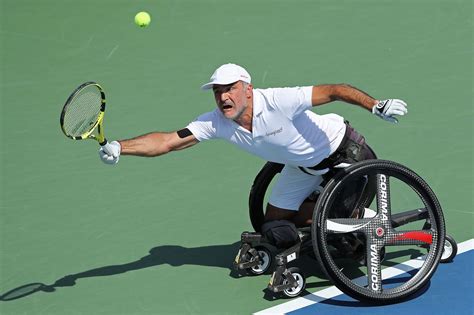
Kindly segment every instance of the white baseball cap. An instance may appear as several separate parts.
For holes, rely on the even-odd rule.
[[[207,90],[212,88],[214,84],[225,85],[233,83],[238,81],[242,81],[247,83],[251,83],[251,77],[249,73],[242,67],[235,64],[229,63],[221,66],[215,70],[210,79],[210,81],[202,86],[201,87],[202,90]]]

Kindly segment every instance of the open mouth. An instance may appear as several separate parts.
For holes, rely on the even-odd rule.
[[[224,110],[228,110],[232,108],[232,105],[223,105],[222,108]]]

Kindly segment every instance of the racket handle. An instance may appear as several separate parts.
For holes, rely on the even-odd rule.
[[[109,143],[108,142],[105,138],[103,143],[102,141],[100,144],[103,149],[107,154],[112,155],[113,155],[114,151],[115,151],[113,146]]]
[[[108,142],[106,138],[103,138],[103,141],[100,141],[100,137],[98,137],[99,139],[98,138],[99,142],[100,147],[101,146],[106,146],[104,145],[108,144]]]

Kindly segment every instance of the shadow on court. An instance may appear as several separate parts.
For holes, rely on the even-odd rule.
[[[151,249],[148,255],[129,263],[106,266],[96,268],[85,271],[67,275],[57,280],[51,285],[36,282],[20,286],[7,292],[0,296],[0,301],[9,301],[25,297],[33,293],[41,291],[46,292],[53,292],[60,287],[70,287],[75,285],[77,281],[84,278],[110,276],[161,265],[166,264],[173,266],[194,265],[216,267],[229,269],[233,277],[232,266],[233,260],[240,246],[240,241],[227,245],[218,245],[190,248],[174,245],[159,246]]]
[[[166,264],[171,266],[194,265],[224,268],[229,270],[229,276],[236,278],[244,277],[241,273],[237,272],[233,267],[233,260],[240,246],[240,241],[226,245],[216,245],[192,248],[188,248],[176,245],[167,245],[155,247],[150,250],[148,255],[137,260],[127,263],[100,267],[64,276],[56,281],[52,284],[48,285],[38,282],[26,284],[9,291],[0,296],[0,301],[10,301],[25,297],[39,291],[46,292],[54,292],[57,288],[74,286],[78,280],[85,278],[111,276],[142,269]],[[314,276],[320,279],[327,279],[315,258],[304,255],[295,263],[307,277]],[[395,254],[391,253],[386,256],[385,266],[392,266],[398,264],[389,260],[401,255],[410,255],[415,256],[419,255],[419,251],[412,251],[408,250],[399,252]],[[318,288],[333,285],[329,280],[319,280],[307,284],[306,288]],[[267,300],[274,300],[282,297],[277,297],[269,292],[265,289],[263,298]],[[363,275],[359,269],[350,270],[351,277],[355,278]],[[341,301],[341,305],[352,305],[352,302]],[[336,300],[331,300],[326,303],[340,303]],[[302,295],[310,293],[306,290]],[[354,302],[357,304],[361,302]]]

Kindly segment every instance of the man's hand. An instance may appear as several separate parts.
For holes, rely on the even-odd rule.
[[[372,113],[387,121],[394,123],[398,123],[398,120],[392,116],[397,115],[402,116],[407,114],[407,105],[404,101],[397,99],[390,99],[386,100],[379,101],[379,103],[372,108]]]
[[[118,163],[121,151],[121,147],[120,143],[116,141],[113,141],[106,146],[102,146],[99,150],[99,154],[100,158],[103,162],[107,164],[114,165]]]

